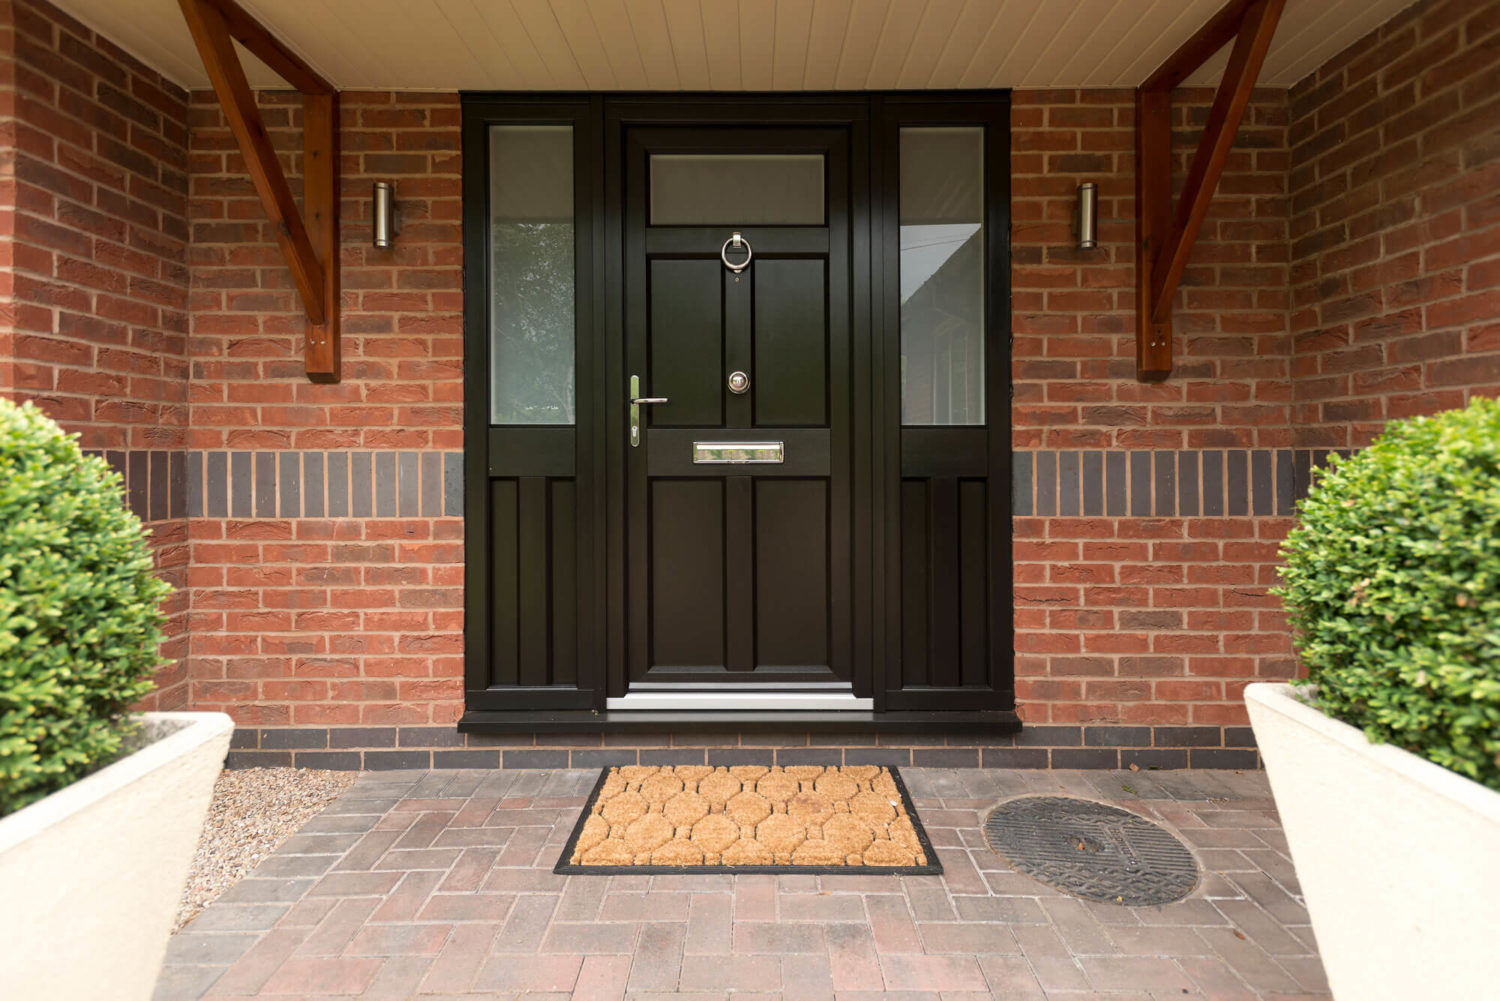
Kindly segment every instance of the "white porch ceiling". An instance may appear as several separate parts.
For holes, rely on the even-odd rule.
[[[241,5],[342,90],[821,90],[1086,87],[1135,87],[1220,7],[1225,0],[241,0]],[[1262,86],[1288,87],[1408,5],[1413,0],[1289,0],[1261,77]],[[57,5],[174,81],[193,90],[210,86],[175,0],[53,0]],[[274,73],[241,51],[253,86],[286,87]],[[1224,51],[1188,80],[1189,86],[1217,84],[1228,55]]]

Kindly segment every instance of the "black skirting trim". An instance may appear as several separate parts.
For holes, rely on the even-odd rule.
[[[880,766],[886,768],[892,777],[925,856],[929,860],[926,864],[910,866],[864,866],[751,865],[743,866],[715,865],[677,866],[661,865],[640,865],[620,866],[573,864],[567,861],[572,857],[583,828],[600,794],[610,769],[601,769],[600,775],[578,818],[553,870],[554,874],[571,875],[683,875],[716,874],[887,875],[942,875],[943,869],[897,768],[893,766]]]

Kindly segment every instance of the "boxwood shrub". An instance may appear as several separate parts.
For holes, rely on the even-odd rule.
[[[1322,473],[1298,510],[1299,521],[1284,544],[1283,585],[1277,589],[1296,629],[1296,643],[1321,710],[1365,731],[1372,740],[1394,744],[1500,791],[1500,401],[1476,398],[1466,409],[1391,423],[1375,443]]]
[[[0,399],[0,816],[16,810],[118,758],[129,733],[124,710],[152,689],[151,675],[160,664],[161,616],[158,605],[170,588],[156,577],[140,520],[124,506],[120,478],[102,458],[83,456],[76,441],[36,408]]]

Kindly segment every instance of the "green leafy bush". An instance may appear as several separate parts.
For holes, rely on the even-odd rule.
[[[1376,443],[1321,474],[1309,495],[1299,506],[1299,522],[1284,544],[1283,586],[1277,589],[1298,632],[1297,645],[1321,710],[1364,731],[1373,740],[1394,744],[1500,791],[1500,401],[1476,398],[1467,408],[1390,424]]]
[[[151,674],[159,666],[162,616],[157,606],[171,588],[156,577],[140,520],[124,506],[120,477],[100,458],[83,456],[76,442],[36,408],[0,399],[0,816],[16,810],[118,758],[128,734],[124,710],[152,689]]]

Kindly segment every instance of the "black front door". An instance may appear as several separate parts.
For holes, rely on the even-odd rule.
[[[949,711],[1012,710],[1011,492],[1029,515],[1032,464],[1010,468],[1008,103],[1002,92],[941,95],[466,95],[463,100],[465,285],[465,695],[467,728],[671,726],[685,717],[797,726],[814,710],[844,711],[839,726]],[[1078,596],[1056,587],[1040,600],[1073,603]],[[1064,612],[1028,607],[1033,622]],[[1038,458],[1036,492],[1049,474]]]
[[[850,202],[847,130],[815,127],[658,127],[628,129],[624,138],[624,352],[629,430],[625,445],[627,689],[613,708],[858,708],[851,650]]]

